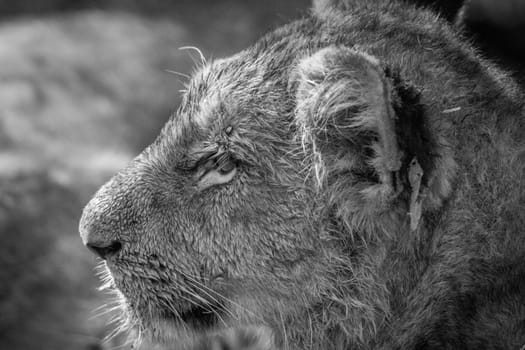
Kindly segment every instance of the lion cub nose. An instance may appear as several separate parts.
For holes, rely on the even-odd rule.
[[[111,201],[111,197],[107,197],[102,195],[93,198],[86,206],[83,211],[79,224],[79,230],[82,241],[87,248],[101,258],[106,260],[117,254],[123,247],[121,239],[117,233],[119,213],[114,211],[109,204]]]
[[[90,220],[89,215],[85,209],[80,222],[79,229],[81,238],[85,246],[91,251],[101,258],[105,260],[117,254],[122,248],[122,243],[103,230],[92,220]]]

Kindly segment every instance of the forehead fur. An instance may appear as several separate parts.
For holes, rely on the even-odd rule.
[[[289,77],[294,65],[296,51],[291,50],[276,57],[274,51],[282,52],[272,45],[268,46],[262,42],[229,58],[216,60],[197,70],[188,85],[180,108],[164,128],[155,145],[149,150],[154,157],[160,159],[171,159],[172,164],[184,163],[186,158],[198,158],[199,153],[220,150],[230,153],[236,160],[256,166],[264,173],[276,174],[270,161],[278,157],[282,157],[294,147],[295,123],[294,124],[295,94],[289,91]],[[283,38],[282,45],[294,45]],[[170,153],[167,157],[164,152]]]
[[[273,121],[277,129],[283,120],[290,122],[294,108],[292,94],[288,90],[288,81],[298,50],[292,39],[283,32],[276,32],[261,40],[252,47],[229,58],[215,60],[197,70],[188,84],[180,108],[163,130],[164,139],[177,140],[177,144],[186,144],[193,141],[200,136],[207,138],[230,125],[238,131],[244,129],[256,129]],[[274,44],[277,39],[278,45]]]
[[[191,119],[199,128],[204,129],[214,122],[216,118],[221,115],[221,110],[238,109],[243,107],[247,102],[249,94],[258,91],[263,79],[263,68],[255,62],[251,62],[243,59],[242,55],[239,55],[226,59],[217,60],[199,69],[194,75],[188,86],[187,93],[179,110],[179,114],[186,114],[191,116]]]
[[[306,21],[298,21],[268,34],[262,38],[251,47],[231,57],[214,61],[198,70],[194,75],[188,86],[186,97],[181,106],[178,114],[190,114],[194,116],[196,123],[205,125],[211,110],[221,103],[230,106],[244,107],[255,101],[250,107],[257,107],[263,97],[267,99],[280,98],[286,91],[290,74],[297,62],[297,58],[316,50],[323,44],[317,40],[313,40],[315,35],[313,31],[305,32],[302,27],[306,26],[314,28],[319,24],[314,18]]]

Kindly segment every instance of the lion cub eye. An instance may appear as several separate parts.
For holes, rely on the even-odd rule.
[[[197,183],[197,187],[201,190],[208,188],[215,185],[224,184],[232,180],[236,173],[237,169],[235,161],[229,157],[221,159],[210,159],[203,164],[201,168],[197,173],[196,176],[198,180]]]
[[[235,170],[236,166],[235,162],[233,160],[229,159],[228,159],[221,164],[217,166],[217,170],[220,174],[225,175]]]

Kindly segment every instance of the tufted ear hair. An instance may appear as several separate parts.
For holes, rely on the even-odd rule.
[[[425,117],[425,110],[419,100],[420,96],[415,88],[402,81],[399,75],[384,69],[376,58],[359,51],[343,47],[328,47],[302,59],[291,78],[296,92],[296,119],[301,131],[303,147],[311,159],[310,165],[319,187],[329,194],[331,203],[352,231],[379,226],[391,225],[396,212],[400,219],[406,221],[408,211],[412,230],[417,229],[424,201],[428,208],[438,206],[450,191],[450,180],[454,171],[454,163],[446,148],[438,145],[446,142],[432,132]],[[387,216],[387,222],[380,219]]]

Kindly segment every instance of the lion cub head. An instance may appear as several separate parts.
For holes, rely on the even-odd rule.
[[[450,163],[425,118],[417,91],[372,56],[350,47],[328,45],[321,39],[293,36],[300,31],[293,28],[272,33],[253,47],[230,58],[215,61],[201,68],[190,82],[181,107],[164,128],[156,141],[99,190],[84,210],[79,229],[84,243],[104,260],[108,272],[107,285],[116,291],[124,308],[127,324],[186,349],[197,345],[200,336],[244,326],[270,328],[277,343],[311,344],[338,340],[341,333],[359,336],[374,331],[374,323],[388,312],[384,285],[372,267],[379,258],[364,252],[401,233],[412,232],[410,212],[415,196],[425,211],[437,207],[449,191]],[[417,190],[409,177],[413,160],[420,169]],[[343,321],[353,320],[357,327],[345,328]],[[418,218],[415,227],[423,225]]]

